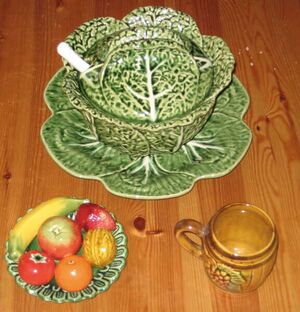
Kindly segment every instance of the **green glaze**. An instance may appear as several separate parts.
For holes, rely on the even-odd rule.
[[[64,75],[64,70],[60,70],[50,83],[48,88],[53,94],[53,88],[57,88],[57,97],[56,101],[46,93],[46,101],[54,113],[42,128],[41,132],[44,143],[53,159],[68,172],[79,177],[100,180],[112,193],[126,197],[152,199],[179,196],[189,191],[197,180],[205,178],[213,178],[220,177],[230,172],[241,160],[248,148],[251,140],[251,132],[242,119],[249,105],[249,99],[245,90],[236,77],[233,78],[233,82],[218,96],[213,114],[198,135],[182,146],[175,153],[166,153],[141,157],[132,157],[116,148],[102,142],[100,138],[96,136],[92,127],[88,127],[87,116],[83,116],[77,109],[60,110],[60,103],[64,103],[67,97],[63,90],[59,87]]]
[[[67,171],[75,176],[100,180],[111,192],[123,196],[135,198],[162,198],[180,195],[190,190],[195,182],[201,178],[218,177],[227,173],[237,165],[247,150],[251,140],[251,132],[242,120],[249,103],[248,95],[238,80],[232,74],[234,67],[234,58],[229,48],[221,38],[202,35],[193,19],[187,15],[169,8],[148,6],[136,9],[120,20],[109,18],[97,18],[83,24],[66,38],[66,42],[84,59],[92,66],[85,72],[79,73],[63,59],[64,67],[52,78],[45,91],[45,100],[53,114],[43,126],[41,132],[44,143],[48,151],[55,161]]]
[[[159,48],[142,50],[123,50],[111,56],[108,63],[103,69],[103,80],[101,84],[103,92],[105,105],[101,106],[108,113],[122,119],[137,121],[146,120],[153,122],[166,120],[177,116],[181,116],[185,113],[193,108],[197,99],[197,91],[198,87],[199,73],[196,62],[184,50]],[[184,72],[186,68],[190,69],[186,72]],[[179,75],[180,71],[184,74]]]
[[[67,37],[66,42],[92,66],[81,75],[71,66],[65,63],[66,72],[62,84],[71,104],[83,114],[87,113],[93,117],[95,131],[104,143],[119,149],[133,157],[175,152],[199,132],[213,111],[217,95],[230,83],[234,66],[234,59],[228,47],[220,38],[201,35],[193,19],[185,14],[177,11],[160,7],[146,7],[135,10],[114,25],[113,19],[98,18],[84,24]]]
[[[201,57],[191,58],[185,50],[176,48],[167,50],[162,55],[163,49],[159,48],[152,50],[123,50],[118,52],[114,57],[121,57],[124,63],[125,70],[118,66],[114,66],[115,62],[107,62],[103,66],[95,65],[100,74],[88,72],[85,76],[94,78],[84,82],[74,70],[66,73],[62,83],[64,89],[74,107],[83,112],[92,115],[95,121],[95,130],[105,143],[120,149],[126,153],[135,156],[146,156],[150,154],[167,153],[173,152],[190,140],[199,132],[212,112],[216,97],[223,88],[230,83],[233,66],[233,59],[229,50],[220,38],[210,37],[204,40],[206,45],[203,50],[210,50],[215,44],[216,50],[212,54],[213,67],[206,67],[205,59]],[[145,70],[150,51],[153,58],[148,63],[148,67],[161,69],[163,73],[155,72],[150,80],[145,71]],[[130,53],[143,62],[137,70],[138,62],[133,62],[133,56],[127,64],[122,53]],[[218,79],[214,79],[214,71],[221,71]],[[189,71],[179,71],[180,67],[185,69],[190,62]],[[153,91],[150,98],[149,89]],[[220,69],[224,67],[225,73]],[[178,66],[173,66],[175,61]],[[148,87],[151,80],[151,88]],[[226,59],[226,64],[222,61]],[[199,68],[203,68],[200,72]],[[101,75],[105,75],[103,79]]]
[[[7,263],[7,270],[14,278],[18,285],[31,295],[36,296],[43,300],[59,303],[73,302],[77,302],[88,299],[91,299],[109,289],[112,284],[117,281],[122,270],[124,269],[128,252],[127,249],[127,238],[124,232],[123,226],[116,221],[117,227],[112,233],[116,243],[116,257],[109,265],[103,268],[93,268],[93,278],[87,288],[77,292],[68,292],[61,289],[56,283],[54,279],[50,284],[37,286],[27,284],[21,279],[18,270],[18,263],[11,259],[6,246],[5,259]],[[36,239],[35,238],[28,248],[28,250],[36,249],[40,249]],[[75,214],[68,214],[69,218],[74,219]]]
[[[149,48],[149,44],[154,48],[157,43],[161,46],[165,47],[169,44],[177,45],[179,47],[191,52],[192,47],[192,43],[189,38],[185,37],[183,34],[173,31],[169,29],[157,27],[144,27],[140,26],[138,27],[133,27],[127,28],[113,34],[113,35],[106,37],[95,44],[95,46],[91,47],[84,56],[87,60],[94,62],[95,58],[96,59],[101,62],[101,60],[105,60],[107,56],[117,50],[125,48],[126,49],[130,49],[134,48],[139,49]]]
[[[134,10],[122,19],[130,28],[139,26],[144,27],[158,27],[172,30],[176,32],[181,33],[192,40],[197,46],[202,47],[202,37],[198,27],[194,20],[188,15],[170,8],[162,7],[149,6],[145,7],[141,7]]]

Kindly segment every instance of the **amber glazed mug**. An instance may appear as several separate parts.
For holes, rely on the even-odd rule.
[[[211,281],[223,290],[231,292],[240,293],[251,291],[257,289],[265,280],[273,268],[276,258],[278,246],[278,238],[276,229],[272,220],[264,211],[257,207],[249,204],[240,203],[236,203],[221,208],[211,219],[207,225],[203,225],[197,221],[189,219],[185,219],[178,222],[175,227],[175,236],[180,245],[195,256],[202,259],[207,273]],[[191,233],[201,238],[199,243],[192,239]]]

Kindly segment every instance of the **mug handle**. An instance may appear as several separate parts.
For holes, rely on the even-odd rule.
[[[205,235],[206,230],[205,232],[206,227],[201,224],[200,222],[190,219],[183,219],[176,224],[174,231],[175,236],[178,242],[182,247],[193,255],[199,258],[204,254],[203,242],[203,238]],[[197,236],[201,239],[201,243],[199,244],[197,243],[187,236],[187,233],[191,233],[196,235]]]

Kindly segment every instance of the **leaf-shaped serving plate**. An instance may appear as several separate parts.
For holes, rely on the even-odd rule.
[[[114,260],[110,264],[103,268],[93,268],[93,278],[88,287],[80,291],[74,292],[68,292],[61,289],[55,282],[55,280],[48,284],[38,286],[30,285],[25,282],[21,278],[18,271],[18,263],[12,260],[10,257],[6,246],[5,258],[7,265],[8,272],[13,276],[17,284],[26,290],[31,295],[36,296],[43,300],[59,303],[72,302],[77,302],[88,299],[91,299],[103,292],[109,289],[112,284],[117,281],[122,270],[124,269],[128,252],[127,249],[127,238],[124,232],[123,227],[120,223],[116,221],[117,228],[111,233],[115,239],[117,252]],[[39,249],[36,237],[29,246],[27,250]],[[74,219],[74,214],[71,214],[67,217]]]
[[[132,198],[155,199],[179,196],[191,190],[195,182],[200,179],[220,177],[230,172],[241,160],[245,154],[251,142],[251,131],[242,119],[249,105],[249,98],[239,80],[234,76],[231,84],[218,96],[214,112],[204,127],[193,140],[184,145],[176,153],[166,153],[143,157],[133,157],[111,146],[104,144],[98,136],[93,126],[93,119],[91,115],[83,114],[72,106],[62,87],[62,81],[66,70],[60,69],[49,83],[45,92],[45,99],[47,104],[52,112],[52,116],[46,121],[41,130],[42,139],[50,155],[62,168],[71,174],[81,178],[100,180],[109,191],[120,196]]]

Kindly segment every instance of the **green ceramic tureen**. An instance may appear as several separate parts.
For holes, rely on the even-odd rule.
[[[74,107],[93,118],[96,133],[104,143],[117,148],[133,156],[146,156],[155,154],[176,152],[196,135],[202,127],[211,113],[218,93],[230,83],[235,60],[225,44],[220,38],[202,36],[193,20],[188,16],[170,9],[149,7],[135,10],[121,21],[99,18],[86,23],[68,37],[66,42],[92,66],[80,76],[77,70],[69,66],[64,80],[64,89]]]
[[[64,59],[64,68],[50,81],[45,94],[46,102],[54,114],[43,126],[42,135],[49,152],[61,166],[76,176],[100,179],[109,190],[123,196],[149,198],[163,198],[182,194],[190,189],[195,181],[203,177],[220,176],[230,171],[239,161],[246,151],[250,141],[250,132],[241,119],[248,105],[247,94],[236,78],[233,78],[234,58],[224,41],[217,37],[202,35],[193,19],[187,15],[169,8],[157,7],[143,7],[133,11],[121,20],[110,18],[97,18],[84,23],[64,40],[89,66],[81,73]],[[244,135],[241,135],[238,144],[217,143],[216,138],[220,130],[234,116],[238,126],[243,127]],[[213,117],[221,98],[229,97],[222,116]],[[226,132],[227,140],[233,140],[233,134],[240,130],[236,128]],[[233,158],[224,161],[230,149],[234,149]],[[217,126],[213,126],[213,120],[221,117],[222,122]],[[206,141],[196,141],[202,132]],[[205,175],[198,167],[207,166]],[[210,123],[209,136],[204,132]],[[209,150],[213,151],[207,156],[202,156]],[[224,134],[222,129],[219,139]]]

